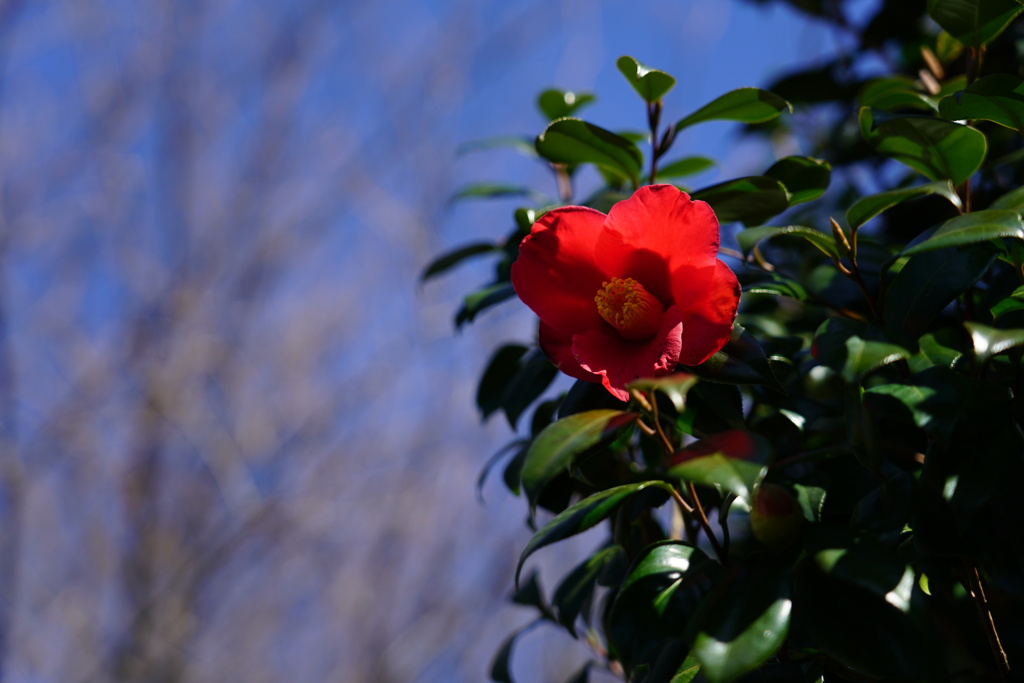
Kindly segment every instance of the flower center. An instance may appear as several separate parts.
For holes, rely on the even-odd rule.
[[[604,282],[595,297],[598,312],[604,320],[613,326],[624,339],[635,341],[647,339],[655,335],[659,329],[664,309],[663,304],[640,284],[631,278],[623,279],[614,277],[608,282]]]

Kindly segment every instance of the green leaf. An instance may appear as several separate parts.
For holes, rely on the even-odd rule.
[[[561,582],[554,593],[552,603],[556,610],[558,622],[576,638],[575,622],[583,610],[592,600],[598,580],[608,565],[624,560],[625,552],[621,546],[615,545],[599,551],[572,570]]]
[[[757,244],[765,240],[787,235],[797,236],[809,242],[827,256],[835,260],[839,260],[839,254],[837,246],[832,236],[811,228],[802,226],[795,226],[777,227],[765,226],[763,227],[749,228],[737,234],[737,242],[744,254],[748,255]]]
[[[437,258],[425,268],[420,278],[421,282],[425,281],[444,272],[466,260],[481,255],[502,252],[502,248],[492,243],[474,243],[456,249]]]
[[[757,669],[776,652],[785,640],[789,630],[792,603],[786,564],[769,555],[755,555],[742,562],[713,590],[693,620],[696,626],[692,653],[702,666],[701,671],[710,683],[730,683]]]
[[[619,486],[596,493],[570,507],[558,514],[533,535],[520,555],[515,575],[517,585],[524,562],[538,549],[580,533],[591,528],[610,516],[617,506],[638,492],[648,489],[660,489],[664,491],[671,491],[671,487],[663,481],[648,481]]]
[[[812,347],[812,353],[819,362],[841,373],[848,382],[857,382],[865,375],[880,367],[909,357],[910,353],[907,349],[888,340],[880,329],[855,321],[844,318],[830,317],[816,331]]]
[[[1024,135],[1024,81],[1017,77],[1006,74],[994,74],[980,79],[969,86],[963,92],[943,98],[939,103],[939,113],[945,118],[951,120],[986,120],[1016,131]]]
[[[904,250],[900,255],[905,256],[949,247],[980,243],[1000,238],[1012,238],[1024,240],[1024,225],[1018,212],[1010,210],[990,209],[954,217],[942,224],[929,238]]]
[[[909,200],[933,194],[939,194],[949,200],[959,211],[963,207],[958,194],[950,181],[946,180],[930,183],[915,187],[888,191],[864,197],[854,202],[847,211],[847,221],[852,229],[856,229],[884,211],[892,207]]]
[[[789,206],[813,200],[822,195],[829,186],[831,171],[831,166],[826,161],[809,157],[797,156],[790,156],[779,160],[768,169],[764,175],[775,178],[783,183],[790,195]]]
[[[964,324],[970,333],[976,357],[982,362],[986,362],[993,356],[1024,345],[1024,329],[1015,329],[1003,330],[994,328],[977,323],[968,322]]]
[[[709,158],[698,156],[693,156],[676,160],[658,168],[657,175],[660,178],[679,178],[694,175],[714,166],[715,162]]]
[[[466,296],[463,303],[456,316],[455,323],[457,328],[468,322],[472,322],[481,312],[516,296],[515,291],[510,282],[499,282],[485,287]]]
[[[534,350],[522,359],[516,372],[506,386],[501,399],[503,409],[509,424],[514,430],[521,415],[547,388],[557,375],[557,369],[540,350]]]
[[[810,522],[818,522],[821,518],[821,514],[826,496],[826,490],[822,487],[799,484],[793,484],[796,500],[805,519]]]
[[[757,340],[738,324],[734,323],[728,343],[701,365],[689,367],[689,371],[701,379],[730,384],[756,384],[770,387],[782,393],[786,393],[773,372],[763,349]]]
[[[595,101],[595,97],[592,93],[565,91],[554,89],[547,89],[538,96],[537,105],[541,112],[551,121],[572,115],[580,109]]]
[[[1008,314],[1015,312],[1024,310],[1024,285],[1018,287],[1007,297],[1001,300],[990,309],[994,320],[996,320]]]
[[[641,97],[648,103],[653,103],[659,101],[675,85],[676,81],[672,76],[662,71],[645,66],[635,59],[628,56],[622,56],[616,62],[618,69]]]
[[[732,180],[704,188],[692,194],[692,199],[706,201],[712,207],[721,222],[740,221],[746,223],[760,223],[786,210],[789,205],[789,194],[783,184],[776,179],[763,176],[752,176]]]
[[[906,109],[916,109],[926,111],[933,111],[932,103],[926,95],[919,91],[913,79],[906,77],[891,77],[871,80],[860,90],[857,99],[858,105],[888,111]]]
[[[733,493],[748,505],[755,486],[763,477],[766,471],[765,463],[769,457],[770,447],[756,434],[737,431],[731,433],[747,436],[746,440],[723,438],[719,435],[713,435],[690,446],[675,457],[687,457],[688,452],[695,455],[677,463],[669,469],[668,476]],[[741,446],[748,451],[740,452],[730,452],[733,446]],[[710,442],[708,446],[703,445],[705,441]]]
[[[502,407],[506,388],[520,368],[520,362],[527,351],[527,347],[519,344],[507,344],[498,349],[491,358],[481,377],[476,396],[476,402],[483,418],[487,418]]]
[[[527,186],[501,183],[479,183],[466,186],[454,193],[449,201],[453,203],[460,200],[469,199],[484,199],[514,197],[525,197],[540,204],[550,203],[550,199],[543,194],[535,191]]]
[[[792,113],[792,105],[773,93],[760,89],[747,87],[734,90],[723,95],[676,123],[675,128],[676,132],[700,122],[712,120],[728,120],[749,123],[761,123],[775,118],[783,111],[787,110]]]
[[[981,165],[987,150],[987,141],[984,134],[971,127],[932,117],[890,117],[882,112],[875,112],[867,107],[860,109],[859,119],[861,131],[866,141],[880,153],[901,162],[923,174],[933,181],[948,179],[958,186],[969,178]]]
[[[514,683],[511,673],[510,661],[513,647],[517,639],[534,628],[541,623],[540,619],[534,621],[510,635],[501,646],[493,661],[490,672],[490,679],[496,683]]]
[[[807,291],[801,283],[795,280],[782,277],[772,273],[770,280],[761,281],[747,285],[743,289],[744,293],[759,294],[768,294],[787,297],[795,299],[799,301],[805,301],[808,296]]]
[[[536,140],[536,147],[539,154],[550,162],[571,164],[592,163],[616,175],[635,183],[639,177],[643,158],[642,154],[635,144],[623,137],[594,125],[575,118],[562,118],[552,122]]]
[[[629,383],[628,388],[643,391],[657,391],[663,394],[671,400],[677,411],[682,411],[685,407],[687,393],[699,381],[696,376],[685,373],[677,373],[659,378],[645,378]]]
[[[700,663],[691,653],[679,668],[675,675],[669,683],[691,683],[700,671]]]
[[[923,428],[927,426],[935,417],[929,409],[929,404],[936,396],[936,390],[930,387],[907,384],[886,384],[866,389],[866,394],[877,394],[894,398],[907,407],[914,419],[916,425]]]
[[[1012,0],[928,0],[928,13],[934,21],[959,42],[969,46],[981,47],[995,39],[1024,9],[1021,4]]]
[[[932,251],[912,256],[886,289],[883,311],[884,322],[887,329],[907,339],[915,339],[923,333],[932,320],[944,307],[969,288],[983,276],[995,259],[994,251],[984,248],[957,248]]]
[[[659,653],[669,642],[683,634],[684,626],[704,598],[710,585],[720,572],[720,566],[694,546],[678,541],[665,541],[646,548],[633,564],[616,597],[607,618],[608,634],[616,652],[628,672],[639,665],[653,663]]]
[[[623,429],[633,424],[639,414],[624,411],[603,409],[583,412],[561,419],[545,428],[532,443],[526,457],[522,473],[522,484],[532,509],[535,505],[543,487],[555,477],[565,471],[577,456],[614,437]]]

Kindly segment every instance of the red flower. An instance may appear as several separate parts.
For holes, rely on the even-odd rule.
[[[617,398],[628,400],[626,385],[636,379],[673,373],[678,363],[697,366],[722,348],[729,339],[738,304],[739,286],[734,273],[717,257],[720,227],[711,207],[670,185],[643,186],[628,199],[614,205],[607,216],[591,208],[572,206],[552,210],[539,218],[521,244],[519,259],[512,265],[511,278],[516,293],[540,318],[540,345],[549,358],[566,374],[587,381],[600,382]]]

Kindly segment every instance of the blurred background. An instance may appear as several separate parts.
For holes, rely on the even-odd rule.
[[[666,99],[664,121],[679,118],[729,89],[768,82],[833,50],[842,39],[784,3],[591,0],[380,0],[0,0],[0,672],[0,680],[19,681],[480,682],[502,640],[533,615],[506,602],[518,553],[528,538],[525,504],[507,493],[496,476],[477,499],[476,481],[486,460],[513,435],[499,417],[482,425],[473,405],[476,379],[499,341],[531,341],[534,319],[517,301],[502,305],[457,334],[451,321],[463,295],[486,280],[489,263],[474,264],[420,286],[419,274],[435,255],[465,242],[495,238],[511,229],[514,201],[451,203],[452,194],[471,181],[527,183],[554,195],[548,171],[511,150],[455,154],[460,143],[497,135],[536,135],[544,128],[534,97],[546,87],[596,91],[599,99],[586,118],[609,129],[645,129],[644,106],[614,68],[622,53],[675,75],[680,83]],[[705,125],[676,142],[676,153],[713,155],[722,165],[699,179],[697,186],[765,167],[778,151],[739,141],[737,125]],[[540,629],[520,641],[513,670],[520,681],[564,680],[587,655],[564,634]],[[571,567],[571,546],[539,554],[556,569]]]

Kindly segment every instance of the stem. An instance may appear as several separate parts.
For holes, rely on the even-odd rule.
[[[655,182],[660,149],[658,138],[658,129],[662,107],[661,101],[652,103],[648,103],[648,118],[651,134],[651,159],[649,177],[649,183],[654,184]]]
[[[692,482],[687,482],[687,488],[694,501],[694,507],[697,513],[697,517],[709,541],[713,547],[717,557],[722,564],[726,563],[727,556],[717,539],[712,529],[702,506],[700,499]]]
[[[1000,680],[1005,681],[1010,681],[1010,668],[1008,658],[1001,643],[977,568],[972,565],[967,565],[967,575],[970,589],[991,649],[1000,673]]]

